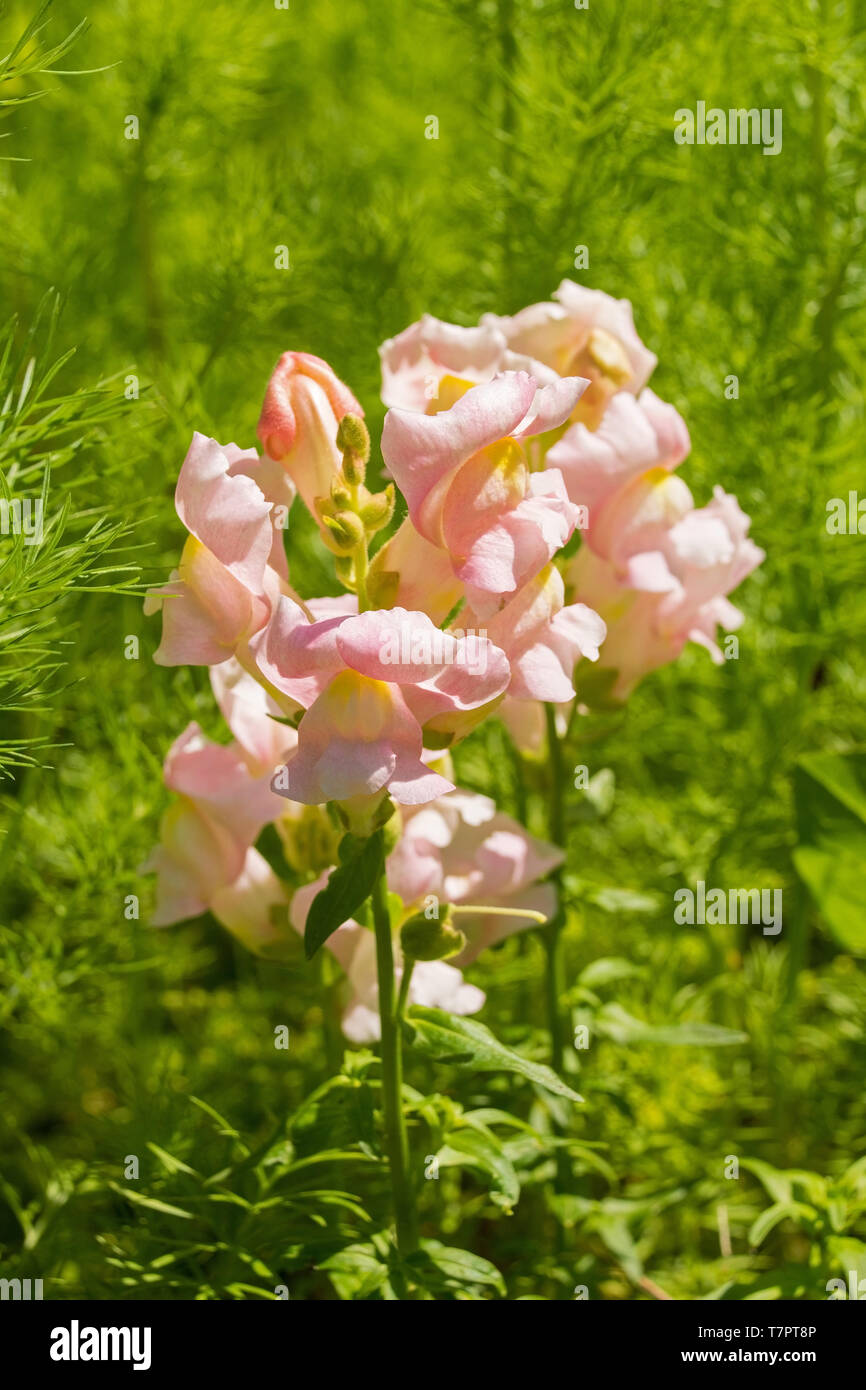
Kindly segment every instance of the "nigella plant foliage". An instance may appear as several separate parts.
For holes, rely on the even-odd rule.
[[[721,488],[700,508],[677,471],[691,448],[685,421],[646,385],[657,361],[635,330],[630,303],[566,281],[551,300],[467,329],[425,317],[382,346],[383,399],[388,407],[380,446],[390,482],[377,492],[367,486],[370,443],[361,404],[325,361],[306,352],[283,352],[266,388],[258,429],[260,450],[195,435],[179,472],[175,509],[188,534],[176,572],[147,598],[147,612],[162,612],[161,665],[205,665],[232,741],[212,742],[195,723],[181,731],[165,757],[165,783],[174,795],[146,868],[158,875],[153,925],[168,925],[208,911],[252,953],[295,966],[324,950],[339,984],[342,1031],[350,1043],[380,1046],[380,1156],[389,1164],[392,1220],[367,1252],[382,1275],[371,1287],[398,1297],[434,1295],[437,1278],[494,1289],[500,1277],[486,1262],[420,1237],[416,1204],[424,1156],[409,1152],[403,1048],[529,1079],[570,1106],[581,1100],[563,1078],[557,960],[564,920],[562,738],[597,705],[621,704],[644,676],[696,641],[720,661],[717,633],[742,621],[727,596],[762,559],[735,498]],[[507,935],[541,927],[554,986],[549,992],[550,1067],[505,1047],[477,1018],[486,996],[469,978],[475,958]],[[456,785],[451,750],[491,718],[505,722],[519,758],[547,753],[550,768],[551,842],[540,840],[485,797]],[[294,586],[288,516],[296,496],[313,516],[344,596],[303,598]],[[480,1123],[463,1159],[487,1171],[505,1207],[520,1195],[489,1125]],[[277,832],[284,868],[255,846],[268,825]],[[341,1297],[358,1292],[342,1265],[334,1279]],[[393,526],[398,491],[405,519]]]

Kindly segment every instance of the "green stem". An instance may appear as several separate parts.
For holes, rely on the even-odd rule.
[[[409,995],[409,991],[415,960],[410,957],[404,957],[404,966],[396,1009],[396,1018],[398,1029],[404,1014]]]
[[[367,592],[368,554],[367,540],[365,539],[355,552],[354,561],[355,579],[358,602],[359,612],[367,611],[369,606]]]
[[[326,1059],[327,1076],[331,1077],[340,1069],[343,1053],[342,1037],[336,993],[337,985],[337,969],[335,961],[326,951],[320,951],[318,955],[320,974]]]
[[[366,535],[357,547],[353,556],[355,577],[355,587],[358,599],[358,607],[361,614],[369,609],[367,590],[367,580],[369,565],[369,540]],[[359,485],[350,485],[353,509],[358,512],[360,494]]]
[[[394,961],[391,925],[387,902],[384,864],[371,897],[375,930],[381,1036],[382,1087],[386,1140],[394,1204],[397,1244],[400,1254],[409,1254],[417,1248],[417,1227],[413,1192],[410,1184],[408,1146],[402,1106],[402,1044],[399,1019],[394,1003]]]
[[[546,953],[545,992],[552,1067],[558,1072],[562,1069],[564,1043],[563,1019],[560,1003],[564,990],[564,965],[561,940],[564,915],[561,898],[561,867],[552,876],[557,889],[558,906],[544,933]],[[545,704],[549,764],[552,782],[548,804],[548,827],[550,840],[559,847],[565,849],[565,772],[562,753],[562,744],[556,728],[556,712],[554,706]]]

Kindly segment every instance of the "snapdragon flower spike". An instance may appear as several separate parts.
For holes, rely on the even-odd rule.
[[[568,498],[558,469],[532,473],[525,441],[560,426],[568,418],[586,383],[579,378],[566,378],[542,387],[526,372],[506,372],[487,384],[470,388],[451,408],[432,416],[392,409],[386,417],[382,439],[383,459],[407,501],[411,523],[425,539],[448,554],[453,573],[465,586],[468,603],[480,618],[488,616],[543,567],[571,536],[579,514]]]
[[[315,499],[328,496],[332,479],[340,470],[342,456],[336,442],[338,426],[346,413],[362,417],[364,412],[352,393],[323,359],[308,353],[286,351],[278,360],[267,387],[257,431],[266,455],[279,463],[295,484],[305,504],[320,525]]]
[[[513,819],[497,811],[492,799],[457,789],[429,804],[403,811],[403,835],[387,861],[388,886],[402,898],[406,907],[420,906],[433,894],[442,904],[457,904],[461,912],[455,923],[467,937],[467,946],[456,959],[461,966],[474,960],[481,950],[516,932],[537,925],[537,914],[550,919],[556,908],[556,891],[553,884],[539,881],[563,862],[565,852],[532,836]],[[467,916],[465,908],[478,908]]]
[[[291,483],[271,462],[259,460],[255,451],[243,451],[196,433],[181,469],[174,498],[178,515],[190,533],[177,569],[166,586],[148,591],[144,613],[163,611],[163,638],[154,658],[159,665],[217,664],[226,660],[268,621],[275,596],[288,588],[288,573],[281,530],[273,525],[274,506],[290,507],[294,494]]]
[[[350,1041],[361,1044],[378,1041],[381,1033],[378,1006],[378,980],[375,936],[350,918],[327,939],[326,948],[334,955],[348,978],[352,993],[342,1017],[342,1030]],[[407,1002],[442,1009],[460,1016],[477,1012],[485,1003],[485,995],[480,989],[467,983],[458,969],[444,961],[415,963],[409,986]],[[314,882],[297,890],[291,902],[290,921],[302,938],[312,902],[328,881],[330,870]],[[395,983],[401,982],[404,968],[398,935],[394,935]]]
[[[422,762],[424,728],[461,736],[486,713],[506,690],[510,673],[505,655],[484,637],[459,638],[439,630],[425,614],[395,610],[373,610],[357,615],[338,614],[311,622],[299,605],[282,598],[269,625],[252,646],[259,670],[273,688],[306,712],[298,725],[298,749],[274,780],[274,788],[295,801],[311,804],[390,794],[397,803],[412,804],[432,799],[453,785]]]
[[[561,470],[569,496],[574,503],[585,507],[591,520],[610,497],[638,474],[657,467],[669,472],[679,466],[690,450],[690,440],[685,422],[673,406],[661,400],[648,387],[636,398],[624,390],[614,395],[596,431],[589,430],[584,423],[576,423],[548,450],[548,464]]]
[[[553,369],[561,376],[580,375],[589,378],[590,384],[579,405],[576,416],[593,429],[598,426],[611,399],[622,389],[637,394],[642,390],[657,364],[657,357],[644,346],[635,329],[631,304],[627,299],[617,300],[602,291],[589,289],[565,279],[554,293],[555,302],[532,304],[511,317],[489,314],[482,316],[481,325],[500,331],[512,351],[525,354]]]

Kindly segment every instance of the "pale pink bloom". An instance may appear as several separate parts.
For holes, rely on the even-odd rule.
[[[149,591],[145,603],[145,614],[163,610],[163,639],[153,659],[159,664],[217,664],[226,660],[267,622],[275,596],[288,588],[286,562],[281,530],[273,524],[274,506],[287,510],[294,494],[290,482],[268,461],[260,461],[254,451],[242,451],[232,444],[224,446],[196,432],[180,473],[175,496],[177,513],[190,533],[178,567],[167,585]]]
[[[206,738],[194,721],[173,743],[164,760],[164,781],[167,788],[195,804],[202,814],[228,829],[240,847],[252,844],[263,827],[282,812],[282,802],[271,792],[268,774],[255,775],[251,773],[241,750],[235,745],[218,744]]]
[[[591,513],[589,526],[582,531],[583,549],[589,549],[612,564],[617,573],[630,587],[663,591],[672,587],[671,573],[664,556],[673,528],[694,513],[694,501],[691,492],[681,477],[658,466],[634,476]]]
[[[391,409],[386,417],[382,439],[383,458],[404,496],[414,528],[430,543],[448,553],[454,575],[465,585],[470,607],[482,618],[497,610],[503,600],[536,574],[569,539],[579,515],[569,500],[559,470],[532,472],[525,442],[562,424],[569,416],[585,384],[578,378],[562,379],[541,388],[527,372],[507,372],[486,384],[470,388],[452,407],[433,416]]]
[[[622,700],[646,673],[677,658],[689,639],[707,648],[717,664],[724,659],[715,639],[718,625],[731,632],[741,624],[743,617],[726,596],[764,560],[764,552],[747,536],[749,521],[733,496],[716,487],[712,501],[704,509],[676,509],[666,525],[632,527],[632,545],[653,544],[656,548],[630,554],[617,543],[613,560],[604,558],[586,546],[575,557],[568,578],[575,592],[598,609],[607,622],[608,631],[599,666],[618,672],[612,695]]]
[[[285,803],[270,790],[270,773],[253,776],[241,749],[237,745],[222,746],[207,740],[193,722],[173,744],[164,763],[164,783],[178,796],[162,817],[160,842],[140,871],[157,873],[156,908],[151,925],[162,926],[196,916],[209,909],[249,948],[260,952],[276,949],[285,935],[271,921],[271,906],[286,900],[278,881],[252,846],[264,825],[280,817]]]
[[[250,848],[247,852],[241,873],[231,884],[216,889],[209,905],[214,917],[251,952],[269,959],[292,958],[295,952],[293,939],[288,930],[289,895],[284,884],[257,850]]]
[[[674,407],[661,400],[647,387],[637,399],[625,390],[614,395],[597,429],[589,430],[584,423],[575,423],[547,454],[548,465],[561,470],[571,502],[586,507],[590,520],[608,499],[635,476],[657,466],[672,472],[689,453],[690,443],[687,427]]]
[[[711,501],[704,507],[694,511],[673,527],[664,550],[668,565],[675,573],[693,605],[699,605],[731,592],[764,560],[766,554],[748,536],[750,518],[742,511],[735,496],[716,486]]]
[[[482,326],[497,330],[504,335],[511,350],[524,354],[552,368],[561,376],[579,375],[588,378],[591,384],[581,400],[576,416],[594,428],[598,425],[611,398],[621,389],[636,394],[644,387],[658,360],[644,345],[635,330],[631,303],[626,300],[617,300],[601,291],[588,289],[565,279],[553,294],[556,301],[530,305],[511,318],[485,314],[481,320]]]
[[[298,727],[298,749],[275,779],[274,788],[298,803],[315,804],[390,793],[395,801],[408,804],[428,801],[452,786],[422,762],[424,729],[463,735],[506,690],[510,673],[505,655],[486,638],[459,638],[438,629],[426,615],[397,609],[327,617],[311,622],[297,603],[283,597],[268,627],[252,645],[259,669],[271,686],[306,711]]]
[[[211,686],[222,714],[237,743],[243,751],[251,771],[272,771],[297,744],[297,730],[284,722],[285,715],[282,708],[265,687],[243,668],[236,658],[231,659],[210,668]]]
[[[271,564],[284,579],[288,577],[281,534],[273,525],[272,514],[275,504],[289,508],[294,497],[294,488],[290,480],[268,460],[260,460],[255,450],[242,450],[232,443],[224,446],[196,431],[179,475],[175,495],[176,510],[186,529],[213,553],[232,575],[252,591],[259,591],[266,565]]]
[[[596,612],[581,602],[564,606],[564,584],[560,572],[551,564],[537,574],[497,613],[487,620],[487,636],[506,653],[511,670],[511,681],[508,688],[509,700],[561,703],[570,700],[574,694],[572,679],[576,663],[584,657],[593,662],[599,659],[599,647],[605,636],[605,624]],[[471,613],[461,613],[461,620],[469,629],[476,621]]]
[[[453,325],[426,314],[397,336],[384,342],[379,349],[382,372],[382,399],[386,406],[431,414],[449,407],[470,386],[486,382],[505,370],[527,370],[542,385],[556,380],[557,372],[523,355],[510,351],[504,334],[490,323],[475,328]]]
[[[327,938],[326,947],[338,961],[349,981],[351,996],[342,1018],[342,1030],[350,1041],[361,1044],[379,1040],[378,988],[375,937],[373,932],[350,919]],[[408,995],[408,1003],[440,1008],[452,1014],[464,1015],[475,1013],[483,1006],[485,995],[481,990],[465,982],[460,971],[445,961],[417,962],[411,977]],[[290,919],[297,932],[303,935],[312,901],[327,882],[330,871],[296,892],[291,902]],[[403,968],[399,939],[396,935],[393,941],[395,964],[395,986],[402,980]]]
[[[434,894],[444,908],[445,904],[479,905],[478,915],[458,914],[453,924],[465,933],[469,943],[459,958],[462,965],[471,962],[483,948],[534,924],[531,918],[502,917],[484,913],[481,908],[498,906],[540,912],[550,918],[556,909],[556,893],[553,884],[538,882],[563,862],[565,852],[528,834],[517,822],[496,810],[495,803],[487,797],[457,790],[429,804],[403,811],[403,835],[387,861],[388,885],[408,906],[422,907],[426,897]]]
[[[546,737],[546,722],[544,706],[536,701],[514,700],[507,696],[497,712],[497,716],[505,726],[517,748],[526,754],[538,754],[544,750]]]
[[[315,517],[315,498],[328,496],[331,480],[341,467],[341,455],[336,443],[338,427],[346,413],[362,417],[364,412],[352,393],[325,361],[309,353],[285,352],[279,359],[268,383],[257,431],[266,455],[279,462],[292,479],[305,503]]]

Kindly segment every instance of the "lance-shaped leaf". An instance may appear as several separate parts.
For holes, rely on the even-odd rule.
[[[486,1026],[470,1018],[453,1016],[441,1010],[414,1005],[408,1010],[407,1023],[412,1032],[412,1045],[429,1056],[477,1071],[509,1071],[522,1076],[549,1091],[577,1103],[582,1102],[582,1097],[573,1090],[549,1067],[526,1058],[502,1044]]]
[[[346,836],[340,846],[341,864],[330,874],[327,884],[314,899],[307,918],[304,939],[305,954],[309,960],[332,934],[359,910],[374,888],[383,860],[383,841],[381,831],[365,839]]]

